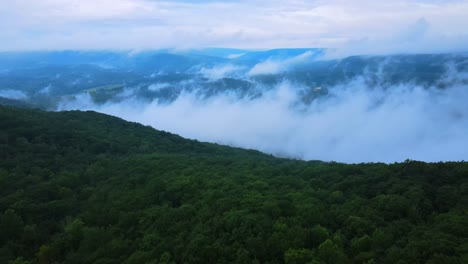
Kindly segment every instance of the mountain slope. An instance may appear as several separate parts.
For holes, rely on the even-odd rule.
[[[467,207],[468,203],[468,164],[464,162],[428,163],[409,161],[399,164],[367,164],[349,165],[337,163],[307,162],[275,158],[256,152],[187,140],[175,135],[94,112],[48,112],[0,107],[0,259],[0,263],[373,263],[466,263],[468,259]]]

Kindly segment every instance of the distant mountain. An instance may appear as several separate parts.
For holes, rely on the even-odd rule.
[[[262,51],[252,51],[233,49],[220,49],[212,48],[210,49],[188,50],[165,50],[143,51],[134,52],[130,51],[75,51],[71,50],[67,51],[31,52],[0,52],[0,69],[34,68],[46,66],[92,65],[101,66],[105,68],[127,68],[146,69],[150,67],[157,68],[163,68],[167,67],[167,70],[176,71],[186,70],[195,65],[202,64],[225,63],[235,59],[235,63],[257,63],[267,59],[283,60],[289,58],[297,56],[306,52],[312,52],[317,56],[323,53],[324,49],[278,49]]]
[[[0,68],[12,69],[21,68],[34,68],[48,66],[57,66],[80,65],[88,64],[95,65],[113,65],[113,67],[123,67],[128,61],[128,57],[127,52],[101,51],[76,51],[71,50],[67,51],[21,52],[0,52]]]
[[[266,61],[267,60],[282,61],[302,55],[306,53],[310,54],[309,60],[313,60],[319,57],[325,53],[325,49],[309,48],[297,48],[293,49],[275,49],[263,51],[252,51],[246,52],[241,56],[234,58],[237,64],[238,63],[250,65],[254,65],[260,62]]]
[[[172,52],[176,54],[189,55],[201,55],[215,57],[228,59],[232,58],[236,58],[237,56],[251,52],[252,51],[239,49],[225,48],[201,48],[199,49],[175,50],[167,50],[168,53]]]
[[[0,53],[0,91],[17,91],[26,95],[22,100],[26,103],[35,104],[47,109],[55,109],[64,99],[68,102],[71,98],[110,86],[122,86],[122,90],[104,90],[95,102],[119,101],[133,97],[139,100],[150,101],[155,100],[169,102],[176,99],[182,92],[193,93],[205,98],[225,93],[234,94],[242,98],[256,98],[266,91],[273,89],[284,81],[294,83],[303,102],[309,103],[349,84],[354,81],[360,81],[370,88],[375,87],[387,89],[393,86],[404,85],[419,86],[425,88],[434,87],[445,89],[458,85],[468,85],[468,54],[415,54],[383,56],[353,56],[341,59],[323,60],[325,49],[278,49],[262,51],[211,48],[195,50],[164,50],[133,52],[93,51],[62,51],[11,53]],[[95,99],[95,93],[90,96]]]

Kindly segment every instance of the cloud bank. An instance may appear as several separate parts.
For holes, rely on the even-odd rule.
[[[118,103],[94,104],[88,94],[81,94],[74,102],[65,102],[60,106],[60,110],[69,109],[93,110],[121,117],[127,120],[135,121],[190,138],[241,147],[257,149],[275,155],[310,160],[319,160],[347,162],[392,162],[410,159],[429,161],[444,161],[465,159],[468,155],[466,144],[468,140],[468,108],[465,101],[468,96],[466,86],[457,81],[456,76],[446,76],[454,81],[451,86],[445,89],[435,88],[424,88],[409,84],[388,87],[368,86],[363,78],[359,78],[349,83],[329,88],[329,95],[320,97],[308,104],[301,101],[301,95],[306,88],[286,80],[275,86],[264,91],[261,97],[241,99],[231,93],[223,93],[207,98],[198,96],[196,91],[182,93],[173,103],[161,103],[156,100],[148,104],[131,97]]]

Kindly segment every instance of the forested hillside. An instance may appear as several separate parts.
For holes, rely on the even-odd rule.
[[[321,263],[468,263],[468,162],[428,163],[411,161],[395,164],[376,163],[351,165],[332,162],[302,161],[276,158],[258,152],[199,142],[95,112],[48,112],[0,106],[0,263],[110,263]]]

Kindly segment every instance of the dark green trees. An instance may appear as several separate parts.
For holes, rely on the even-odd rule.
[[[464,162],[426,163],[411,161],[395,164],[365,164],[349,165],[337,163],[309,162],[275,158],[256,152],[187,140],[174,135],[93,112],[69,112],[53,113],[0,107],[0,263],[127,263],[439,263],[468,263],[468,164]]]

